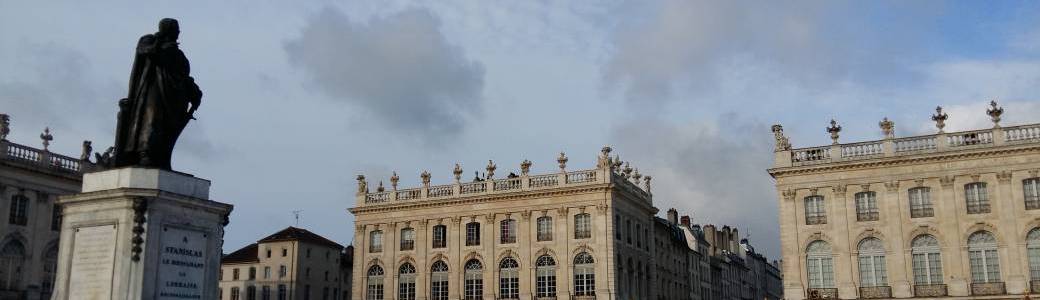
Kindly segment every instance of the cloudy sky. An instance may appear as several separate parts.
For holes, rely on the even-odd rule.
[[[877,121],[886,116],[896,122],[898,136],[934,131],[928,118],[937,104],[948,108],[951,130],[988,126],[984,104],[995,97],[1006,109],[1006,124],[1037,122],[1040,100],[1040,10],[1034,2],[879,1],[867,4],[832,1],[771,2],[713,1],[376,1],[329,2],[205,1],[70,3],[0,1],[0,112],[12,115],[12,141],[37,146],[42,128],[51,126],[56,150],[76,156],[84,138],[101,150],[112,144],[116,101],[125,95],[133,48],[139,35],[153,32],[160,17],[180,19],[182,47],[192,64],[192,73],[204,92],[203,105],[181,139],[174,157],[175,169],[213,180],[213,199],[234,204],[225,251],[230,251],[294,223],[292,211],[302,210],[300,225],[347,245],[352,241],[353,218],[345,210],[354,204],[355,174],[365,174],[375,182],[397,170],[405,187],[418,185],[421,170],[430,170],[435,184],[448,182],[456,161],[470,173],[494,159],[502,173],[517,170],[523,158],[534,161],[534,172],[549,172],[559,151],[567,152],[573,168],[592,168],[599,148],[611,144],[624,160],[655,178],[655,205],[663,210],[673,206],[699,223],[726,224],[740,228],[769,257],[779,257],[776,193],[765,170],[772,164],[771,124],[782,123],[796,148],[828,143],[824,127],[832,117],[844,125],[843,141],[878,139]]]

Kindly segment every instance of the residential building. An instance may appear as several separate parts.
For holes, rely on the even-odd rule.
[[[61,227],[61,209],[54,204],[57,197],[81,192],[82,172],[94,166],[88,161],[89,147],[79,159],[51,152],[48,147],[55,138],[47,128],[41,136],[42,149],[15,143],[6,139],[10,129],[10,117],[0,113],[0,206],[8,210],[0,215],[0,299],[49,299],[53,288],[58,254],[58,246]]]
[[[657,299],[660,291],[652,286],[656,271],[653,262],[654,209],[650,189],[651,178],[610,156],[610,147],[604,147],[594,169],[567,170],[567,158],[562,152],[557,161],[560,171],[547,174],[528,174],[532,163],[526,160],[520,164],[520,174],[495,178],[496,164],[489,162],[486,175],[471,182],[462,182],[462,166],[456,166],[452,184],[431,186],[431,173],[421,172],[422,187],[398,190],[398,176],[390,177],[391,188],[386,190],[381,186],[371,193],[365,176],[358,176],[359,187],[356,206],[350,209],[356,219],[353,297],[361,299]]]
[[[351,247],[345,248],[337,243],[304,229],[293,227],[289,227],[222,257],[219,288],[222,300],[334,300],[349,299],[350,271],[349,261],[353,251]]]
[[[894,123],[886,118],[879,123],[883,139],[852,143],[839,143],[840,128],[833,119],[827,131],[831,134],[832,145],[793,149],[781,126],[773,126],[776,143],[775,164],[768,172],[775,179],[778,196],[783,260],[784,295],[788,299],[823,298],[855,299],[860,298],[1021,298],[1023,294],[1040,292],[1040,143],[1040,124],[1003,126],[999,123],[1004,110],[991,101],[991,107],[985,111],[994,124],[991,128],[958,132],[944,132],[945,122],[950,116],[938,108],[932,117],[938,131],[934,134],[896,138]]]

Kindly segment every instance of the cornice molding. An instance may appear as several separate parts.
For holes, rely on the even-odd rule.
[[[460,198],[441,199],[417,202],[355,207],[347,210],[356,215],[363,214],[406,210],[438,207],[458,205],[469,205],[482,203],[506,201],[520,199],[581,194],[597,192],[606,192],[611,190],[615,186],[612,184],[597,184],[572,188],[538,191],[531,191],[503,194],[482,195]]]

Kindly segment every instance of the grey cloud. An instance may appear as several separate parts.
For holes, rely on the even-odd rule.
[[[884,25],[901,29],[879,34],[864,29],[878,26],[867,18],[870,8],[852,7],[840,2],[769,2],[664,0],[654,5],[646,5],[641,1],[633,6],[648,6],[640,16],[628,18],[620,24],[615,35],[613,53],[607,62],[604,75],[606,84],[622,87],[629,102],[642,103],[664,102],[675,94],[682,94],[687,99],[697,100],[698,93],[709,93],[732,84],[741,84],[744,77],[760,76],[751,73],[730,75],[735,68],[755,73],[776,73],[785,80],[816,89],[829,88],[851,78],[861,81],[878,80],[872,75],[885,74],[885,81],[907,74],[900,67],[907,61],[915,62],[924,43],[916,39],[919,26],[900,27],[913,19],[928,20],[927,9],[895,10]]]
[[[316,88],[332,99],[350,104],[368,113],[367,120],[397,131],[425,138],[459,134],[468,120],[481,111],[483,103],[484,69],[482,63],[466,58],[463,49],[448,42],[440,30],[440,20],[427,10],[413,9],[363,23],[352,20],[337,9],[327,8],[311,18],[298,37],[286,42],[285,46],[290,62],[304,71]]]
[[[621,123],[612,130],[611,139],[622,142],[616,146],[622,160],[629,161],[643,173],[653,176],[654,205],[663,211],[673,206],[683,214],[691,214],[694,222],[736,226],[743,233],[752,232],[752,243],[771,257],[780,257],[777,198],[772,180],[765,171],[766,166],[772,165],[772,151],[768,125],[740,120],[733,114],[723,116],[724,123],[709,122],[673,123],[651,120],[640,120]]]

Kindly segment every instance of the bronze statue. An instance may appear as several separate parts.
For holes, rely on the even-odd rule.
[[[158,33],[143,35],[138,41],[130,78],[128,96],[120,101],[115,146],[113,167],[135,166],[166,169],[171,169],[170,162],[173,148],[179,135],[190,120],[194,119],[193,114],[200,104],[202,93],[190,75],[189,63],[185,55],[178,47],[179,25],[175,19],[168,18],[160,20]]]

